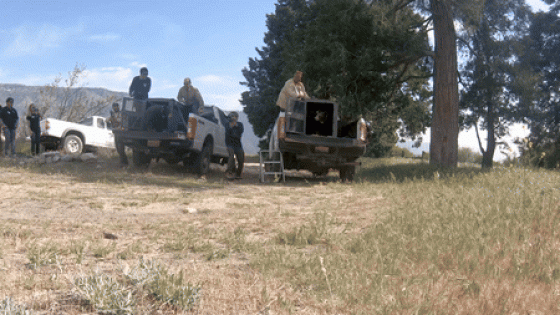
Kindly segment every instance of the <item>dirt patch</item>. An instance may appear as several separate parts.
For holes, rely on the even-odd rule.
[[[285,183],[260,183],[258,163],[247,163],[242,179],[230,181],[224,177],[225,166],[213,166],[209,175],[200,178],[188,172],[180,165],[169,165],[164,162],[154,163],[147,169],[120,168],[114,159],[100,159],[94,163],[59,163],[51,165],[35,165],[16,160],[1,161],[0,194],[0,300],[9,296],[19,303],[29,305],[40,314],[80,314],[93,313],[93,309],[77,296],[73,288],[73,278],[96,269],[118,277],[124,265],[136,264],[140,258],[157,259],[174,271],[183,270],[189,282],[200,284],[203,294],[192,314],[316,314],[331,313],[328,303],[310,298],[303,290],[293,287],[284,279],[266,277],[251,267],[251,257],[242,248],[229,252],[223,257],[214,259],[211,253],[235,246],[236,233],[242,231],[246,246],[258,246],[274,240],[277,234],[316,220],[317,213],[324,213],[332,223],[332,228],[349,233],[358,232],[374,220],[380,201],[378,196],[357,192],[350,185],[337,183],[339,174],[330,174],[324,178],[315,178],[310,173],[289,171]],[[56,261],[32,269],[33,250],[50,248],[56,255]],[[145,314],[180,313],[176,310],[142,302],[140,308]],[[106,234],[114,235],[115,239],[107,239]]]

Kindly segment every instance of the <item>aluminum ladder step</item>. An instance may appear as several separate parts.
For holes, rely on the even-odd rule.
[[[280,151],[276,151],[261,150],[259,153],[259,174],[260,182],[263,183],[265,182],[265,175],[274,175],[275,177],[280,176],[283,182],[285,182],[285,177],[283,157]],[[274,169],[278,168],[280,170],[271,171],[267,171],[267,165],[271,165]]]

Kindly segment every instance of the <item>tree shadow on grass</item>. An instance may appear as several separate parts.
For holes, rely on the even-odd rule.
[[[126,184],[188,189],[217,189],[226,188],[232,185],[254,185],[260,183],[260,176],[257,162],[246,165],[242,179],[228,180],[225,176],[225,166],[212,164],[210,172],[202,177],[182,165],[182,163],[172,164],[162,161],[152,161],[148,167],[135,167],[131,165],[125,168],[120,167],[118,157],[99,157],[96,162],[61,162],[41,165],[32,163],[23,165],[17,160],[4,160],[0,161],[0,167],[19,167],[24,168],[29,172],[68,176],[79,182],[89,183]],[[436,176],[440,179],[458,176],[474,176],[482,172],[480,168],[473,166],[454,168],[440,168],[424,163],[411,163],[404,159],[375,159],[363,158],[362,166],[357,168],[355,182],[384,183],[424,179],[425,180],[433,180]],[[269,176],[262,185],[283,185],[293,187],[304,187],[340,182],[338,171],[332,171],[326,176],[316,177],[306,171],[286,171],[286,182],[272,180]]]
[[[359,170],[357,177],[360,180],[373,183],[383,183],[396,182],[398,183],[415,180],[423,180],[446,179],[456,177],[462,178],[475,176],[486,171],[476,166],[471,165],[467,166],[462,166],[455,168],[446,168],[434,166],[427,163],[408,163],[404,161],[392,163],[388,163],[389,160],[385,159],[376,162],[368,159]]]

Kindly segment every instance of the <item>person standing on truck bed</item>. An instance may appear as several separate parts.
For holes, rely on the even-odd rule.
[[[6,107],[3,107],[0,113],[0,117],[3,123],[3,129],[5,137],[4,155],[7,157],[9,154],[10,149],[13,156],[16,154],[15,148],[15,144],[16,132],[19,120],[19,117],[17,112],[13,107],[14,100],[11,96],[6,99]]]
[[[184,78],[184,86],[180,88],[177,98],[178,101],[183,103],[191,108],[191,112],[198,114],[200,114],[204,106],[204,102],[202,97],[198,89],[192,86],[190,78]]]
[[[120,111],[119,104],[115,102],[112,105],[112,109],[110,113],[109,121],[111,124],[112,129],[118,129],[122,127],[122,112]],[[115,147],[119,156],[121,166],[124,167],[128,166],[128,160],[125,152],[125,148],[124,144],[118,136],[114,136]]]
[[[241,179],[242,172],[244,167],[244,152],[241,141],[241,138],[244,131],[243,123],[238,122],[239,114],[235,111],[228,114],[229,122],[226,127],[226,144],[229,157],[228,158],[228,166],[226,172],[226,177],[230,178]],[[237,169],[235,163],[235,158],[237,158]]]
[[[149,92],[151,88],[151,78],[148,77],[148,70],[145,66],[140,69],[140,75],[133,78],[133,79],[129,88],[129,96],[133,97],[136,100],[147,100]]]
[[[277,135],[278,123],[278,118],[285,114],[284,113],[290,100],[293,99],[309,99],[310,97],[306,92],[305,87],[302,81],[303,77],[303,72],[297,70],[293,78],[287,80],[284,86],[281,91],[277,100],[276,105],[280,107],[280,113],[277,119],[270,138],[269,149],[271,152],[279,150],[278,143]]]

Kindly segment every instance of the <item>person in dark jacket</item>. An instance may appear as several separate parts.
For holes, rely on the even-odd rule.
[[[6,107],[3,107],[0,113],[0,118],[3,123],[3,129],[5,137],[4,155],[9,157],[9,152],[11,148],[11,154],[15,156],[16,153],[15,148],[15,144],[16,132],[19,120],[18,112],[13,108],[14,99],[12,97],[8,97],[6,101]]]
[[[226,127],[226,144],[228,152],[228,166],[226,172],[226,177],[231,178],[241,179],[242,172],[244,167],[244,151],[242,146],[241,139],[244,129],[242,122],[238,122],[239,114],[236,112],[231,112],[228,117],[230,121]],[[235,163],[235,157],[237,160],[237,169]]]
[[[40,154],[40,143],[41,143],[40,139],[41,133],[40,122],[42,117],[37,109],[34,104],[30,104],[28,114],[26,118],[29,122],[29,126],[31,131],[31,154],[36,155]]]
[[[0,155],[2,155],[4,151],[3,150],[4,146],[3,131],[3,124],[1,118],[0,121]],[[0,114],[3,108],[0,103]]]
[[[129,88],[129,96],[133,97],[136,100],[147,100],[149,92],[151,88],[151,80],[148,76],[148,68],[144,67],[140,69],[140,76],[134,77]]]

